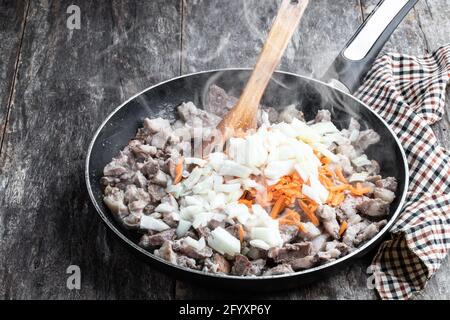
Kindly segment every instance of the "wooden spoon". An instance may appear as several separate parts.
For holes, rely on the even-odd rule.
[[[275,69],[279,63],[290,40],[299,23],[302,16],[308,4],[308,0],[283,0],[281,5],[255,67],[238,102],[228,113],[219,124],[217,128],[222,135],[222,141],[225,142],[229,138],[242,133],[250,129],[255,129],[257,124],[257,113],[261,99]]]

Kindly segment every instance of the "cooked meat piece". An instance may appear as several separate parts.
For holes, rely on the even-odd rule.
[[[140,220],[141,214],[130,214],[123,218],[122,223],[122,224],[126,229],[135,230],[139,229],[140,225]]]
[[[378,175],[371,176],[366,179],[367,182],[370,182],[376,184],[376,183],[379,179],[380,181],[382,177],[381,176],[377,174]]]
[[[278,121],[279,115],[278,111],[274,108],[270,107],[266,107],[268,108],[264,108],[264,111],[266,111],[268,115],[269,122],[272,123],[276,123]]]
[[[316,123],[321,122],[330,122],[331,120],[331,114],[329,110],[323,109],[321,110],[319,110],[316,115],[315,120]]]
[[[148,159],[143,165],[140,171],[148,178],[151,178],[155,176],[159,169],[159,164],[157,160],[152,159]]]
[[[290,273],[293,273],[294,271],[291,266],[292,265],[286,264],[280,264],[264,272],[264,276],[274,275],[278,275]]]
[[[207,227],[199,227],[195,229],[196,233],[197,233],[199,238],[204,237],[206,239],[207,239],[211,232],[211,229]]]
[[[359,131],[361,126],[360,125],[358,121],[356,119],[352,118],[351,118],[349,123],[348,130],[351,131],[355,130]]]
[[[231,269],[230,263],[221,255],[216,253],[217,254],[214,254],[212,259],[215,264],[217,267],[217,272],[226,274],[230,273]]]
[[[345,160],[353,159],[359,156],[359,154],[353,145],[349,144],[341,144],[343,145],[339,145],[336,149],[337,154],[343,156],[348,159]]]
[[[192,127],[200,127],[204,128],[211,127],[216,127],[221,120],[221,118],[213,114],[209,113],[197,108],[191,101],[187,103],[183,103],[177,108],[179,115],[183,121],[187,124]]]
[[[304,257],[311,254],[312,247],[310,242],[302,242],[304,243],[286,244],[283,248],[274,247],[268,250],[267,256],[273,259],[276,263],[280,263],[289,261]]]
[[[226,228],[226,224],[225,221],[219,221],[213,218],[208,223],[207,227],[211,230],[213,230],[218,227]]]
[[[253,260],[264,259],[265,259],[267,255],[267,251],[258,248],[252,247],[250,247],[248,253],[247,251],[246,256]]]
[[[382,200],[388,203],[392,203],[395,198],[395,193],[387,189],[381,188],[375,188],[374,191],[374,198],[377,198]]]
[[[367,199],[362,202],[356,207],[358,211],[365,215],[372,217],[381,217],[387,215],[389,212],[389,203],[386,202],[380,199]]]
[[[316,213],[318,217],[320,217],[324,227],[325,231],[329,234],[335,239],[339,239],[339,232],[340,226],[336,218],[336,211],[333,207],[326,205],[324,205],[319,207]]]
[[[144,175],[139,171],[137,171],[134,176],[133,182],[137,187],[142,188],[146,188],[148,182]]]
[[[225,229],[227,231],[233,236],[238,239],[239,239],[240,229],[241,227],[245,227],[237,222],[236,224],[229,226]],[[247,234],[246,232],[245,234]]]
[[[233,266],[231,270],[232,273],[236,275],[247,275],[249,272],[252,266],[252,264],[249,259],[246,256],[239,254],[235,256],[235,258]]]
[[[128,208],[130,213],[139,217],[140,216],[143,214],[143,211],[146,206],[148,202],[141,200],[137,200],[128,204]]]
[[[109,186],[114,186],[115,184],[120,182],[120,179],[115,177],[107,176],[109,177],[106,176],[102,177],[100,181],[101,185],[106,186],[111,185]]]
[[[265,260],[262,259],[251,261],[245,256],[241,254],[239,254],[235,257],[233,266],[231,269],[231,273],[236,275],[243,276],[257,276],[261,274],[264,267],[266,263]]]
[[[153,184],[149,184],[147,190],[151,197],[153,202],[157,202],[162,200],[161,199],[166,195],[165,189],[160,186]]]
[[[344,214],[346,218],[343,220],[346,220],[353,216],[358,213],[357,212],[357,206],[363,202],[364,201],[368,199],[367,197],[360,197],[349,195],[347,195],[344,201],[340,204],[339,208]]]
[[[387,177],[387,178],[379,180],[375,182],[376,186],[382,188],[387,189],[393,192],[395,192],[397,189],[397,181],[395,177]]]
[[[324,250],[325,254],[327,252],[330,257],[335,259],[341,256],[346,254],[350,251],[350,247],[346,244],[342,242],[334,240],[334,241],[326,243]]]
[[[300,119],[303,118],[301,111],[300,111],[295,107],[297,106],[293,104],[284,108],[282,112],[280,114],[278,118],[278,122],[283,122],[290,123],[292,122],[294,118]]]
[[[104,193],[105,195],[103,199],[106,205],[114,216],[122,223],[123,218],[129,215],[128,207],[124,203],[124,192],[118,188],[114,187],[106,186]]]
[[[178,223],[180,219],[179,214],[175,212],[170,212],[168,213],[163,213],[162,216],[162,220],[168,225],[173,228],[177,227]]]
[[[164,130],[169,127],[170,127],[170,123],[168,120],[161,118],[157,118],[153,119],[145,118],[144,121],[144,127],[148,132],[152,134],[160,132]]]
[[[221,88],[216,85],[211,85],[206,96],[205,107],[206,110],[220,117],[222,117],[236,104],[238,99],[234,97],[228,95],[225,90]]]
[[[198,269],[198,267],[196,263],[196,260],[182,255],[178,255],[176,261],[176,262],[179,266],[194,269]]]
[[[175,252],[173,251],[172,246],[172,242],[168,240],[166,240],[160,248],[154,251],[155,256],[157,256],[165,260],[174,264],[177,264],[177,256]]]
[[[380,172],[380,167],[377,161],[373,160],[371,160],[371,164],[362,167],[362,170],[366,172],[370,175],[378,175]]]
[[[174,179],[176,174],[175,170],[176,168],[176,162],[174,159],[170,158],[165,161],[165,166],[162,168],[161,169],[168,174]]]
[[[137,159],[144,160],[153,156],[157,154],[157,149],[155,146],[151,146],[146,144],[144,144],[139,140],[132,140],[129,145],[134,155]]]
[[[151,140],[151,145],[157,148],[158,149],[163,149],[169,141],[169,140],[174,138],[172,129],[169,127],[165,128],[164,128],[153,136]]]
[[[371,145],[379,142],[380,141],[380,137],[378,133],[371,129],[366,129],[368,130],[361,131],[358,137],[354,143],[355,146],[360,150],[365,150]]]
[[[151,199],[150,195],[143,189],[142,188],[138,188],[134,185],[128,185],[126,188],[124,196],[124,202],[127,203],[131,203],[137,201],[141,201],[145,203],[149,203]]]
[[[176,230],[177,229],[169,229],[152,235],[146,234],[143,235],[140,240],[139,245],[143,247],[144,248],[156,247],[160,247],[164,242],[168,240],[172,240],[175,234]]]
[[[284,243],[289,243],[291,242],[297,237],[298,233],[298,227],[293,225],[283,224],[279,227],[281,238],[282,236],[283,242]]]
[[[207,246],[200,250],[197,249],[188,245],[183,241],[181,241],[181,245],[177,245],[174,249],[175,250],[181,254],[189,257],[195,259],[204,259],[212,256],[213,252],[211,248]]]
[[[344,234],[342,239],[343,243],[351,247],[355,247],[355,240],[358,233],[367,226],[367,222],[361,222],[357,223],[349,223],[347,228]]]
[[[317,256],[315,255],[311,255],[304,257],[293,260],[289,262],[289,264],[295,272],[296,271],[306,269],[313,267],[318,261]]]
[[[379,232],[379,228],[378,227],[375,223],[371,223],[371,224],[362,230],[361,231],[356,237],[354,241],[354,244],[358,246],[361,243],[371,239],[372,238]]]
[[[167,187],[168,178],[167,176],[162,170],[158,170],[157,172],[151,180],[152,183],[159,185],[163,187]]]
[[[103,172],[104,176],[111,176],[116,177],[121,175],[127,172],[127,168],[123,165],[125,164],[119,162],[118,160],[114,159],[114,160],[107,164],[104,168]]]

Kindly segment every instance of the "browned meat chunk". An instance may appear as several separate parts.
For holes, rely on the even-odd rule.
[[[167,240],[166,240],[160,248],[154,251],[155,256],[157,256],[165,260],[174,264],[177,264],[177,256],[172,247],[172,242]]]
[[[329,234],[335,239],[339,239],[339,232],[340,226],[336,218],[336,211],[333,207],[326,205],[324,205],[319,207],[316,213],[321,219],[322,222],[324,227],[325,231]]]
[[[278,275],[290,273],[293,273],[294,271],[291,266],[292,265],[286,264],[280,264],[264,272],[264,276],[274,275]]]
[[[311,254],[312,246],[311,248],[311,243],[307,242],[302,243],[288,244],[281,248],[275,247],[268,250],[267,256],[272,259],[277,263],[281,263],[294,260],[300,258],[302,258]]]
[[[313,267],[318,261],[317,256],[315,255],[310,255],[308,256],[307,256],[290,261],[289,264],[295,272],[296,271],[306,269]]]
[[[315,122],[330,122],[331,120],[331,114],[329,110],[323,109],[318,111],[315,118]]]
[[[261,259],[252,261],[248,260],[247,256],[241,255],[236,255],[234,263],[231,272],[236,275],[251,276],[260,275],[265,265],[265,260]]]
[[[175,234],[176,229],[169,229],[164,231],[151,235],[146,234],[142,236],[139,245],[145,248],[156,247],[160,247],[164,242],[168,240],[172,240]]]
[[[205,107],[206,111],[210,112],[222,118],[228,111],[230,109],[235,105],[238,99],[234,97],[228,95],[225,90],[221,88],[216,85],[211,85],[207,93]]]
[[[183,242],[181,244],[175,248],[174,249],[181,254],[189,257],[195,259],[204,259],[212,256],[213,252],[211,248],[207,246],[206,245],[203,249],[199,250],[188,245]]]
[[[379,217],[386,216],[389,212],[389,203],[386,202],[380,199],[367,199],[357,206],[357,210],[363,214],[370,217]]]
[[[392,203],[395,198],[395,193],[387,189],[381,188],[375,188],[374,191],[374,198],[380,199],[388,203]]]
[[[358,197],[350,195],[347,195],[347,196],[343,202],[341,203],[339,207],[344,214],[347,219],[357,214],[357,206],[363,202],[364,201],[368,199],[367,197]]]
[[[379,180],[375,182],[376,186],[382,188],[387,189],[393,192],[395,192],[397,189],[397,182],[396,178],[392,177],[387,177],[387,178]]]
[[[371,129],[361,131],[358,137],[354,143],[355,146],[360,150],[365,150],[371,145],[379,142],[380,141],[380,137],[378,133]]]
[[[284,109],[279,115],[278,120],[278,122],[282,122],[291,123],[295,118],[299,119],[303,118],[303,114],[298,110],[294,104],[286,107]]]
[[[177,108],[180,118],[187,124],[192,127],[201,127],[205,128],[210,127],[215,127],[220,122],[221,118],[213,114],[197,108],[191,101],[187,103],[183,103]]]
[[[186,256],[180,255],[176,257],[176,262],[179,266],[194,269],[198,269],[198,267],[195,260]]]

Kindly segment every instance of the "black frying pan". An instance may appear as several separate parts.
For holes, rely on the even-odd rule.
[[[199,107],[203,106],[205,93],[211,84],[216,84],[238,97],[251,73],[250,69],[225,69],[201,72],[172,79],[149,88],[131,98],[113,111],[101,125],[95,134],[88,151],[86,162],[86,183],[92,201],[101,218],[113,232],[136,252],[158,268],[177,277],[222,287],[257,290],[273,290],[297,286],[321,277],[349,263],[354,259],[363,255],[378,244],[393,224],[403,205],[408,185],[408,168],[404,152],[396,136],[384,121],[366,105],[349,94],[359,86],[363,78],[392,32],[418,0],[384,0],[379,3],[372,14],[360,28],[336,59],[326,76],[333,84],[286,72],[275,72],[261,103],[272,106],[286,106],[294,103],[301,106],[307,120],[312,119],[319,109],[329,109],[332,114],[332,120],[339,128],[347,127],[352,116],[361,123],[363,128],[373,128],[381,137],[380,143],[370,147],[367,152],[369,157],[379,161],[382,176],[394,176],[399,183],[395,201],[391,205],[388,223],[376,236],[357,250],[337,260],[321,266],[290,274],[272,276],[246,277],[212,274],[172,265],[137,245],[138,240],[136,235],[123,229],[114,219],[102,202],[102,187],[100,183],[104,166],[111,161],[136,133],[137,129],[141,126],[145,117],[151,118],[160,116],[170,119],[176,119],[175,107],[183,102],[191,101]]]

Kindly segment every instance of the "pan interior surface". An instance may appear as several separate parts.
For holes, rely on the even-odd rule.
[[[134,136],[146,117],[152,118],[161,117],[171,120],[177,119],[176,107],[183,102],[192,101],[198,108],[204,108],[204,102],[207,90],[212,84],[216,84],[235,96],[239,96],[250,74],[251,70],[235,69],[228,69],[198,73],[180,77],[152,87],[135,96],[116,109],[100,127],[93,139],[86,159],[86,174],[87,186],[92,200],[100,216],[113,231],[128,244],[164,267],[181,274],[195,274],[199,277],[245,280],[250,278],[224,275],[220,276],[174,266],[164,261],[137,245],[138,239],[136,234],[123,229],[114,219],[102,202],[102,187],[100,183],[104,166],[123,149]],[[368,250],[380,241],[381,237],[388,230],[399,211],[404,199],[408,182],[407,168],[404,153],[394,135],[380,118],[356,99],[323,83],[304,77],[276,71],[264,95],[262,104],[281,110],[288,105],[294,104],[304,113],[306,120],[312,120],[319,109],[327,109],[331,111],[333,123],[340,129],[347,127],[352,116],[361,123],[361,130],[371,128],[381,136],[380,142],[370,147],[366,152],[369,158],[379,161],[382,176],[394,176],[398,182],[396,197],[390,208],[388,225],[374,238],[354,252],[335,261],[322,266],[282,276],[259,277],[251,278],[252,281],[277,278],[288,278],[315,272],[334,266],[353,256],[357,256]]]

